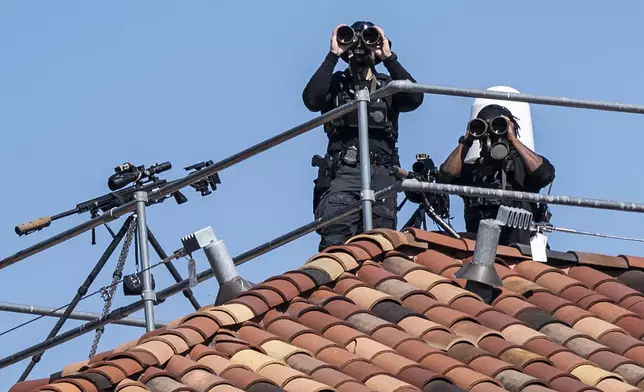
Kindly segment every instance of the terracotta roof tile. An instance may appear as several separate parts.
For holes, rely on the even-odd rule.
[[[644,321],[636,315],[620,318],[618,321],[614,322],[616,326],[623,328],[626,331],[632,336],[638,339],[642,339],[644,336]]]
[[[512,325],[523,324],[521,321],[507,315],[499,311],[489,311],[482,314],[477,317],[481,324],[487,327],[500,331],[504,330]]]
[[[554,314],[558,310],[565,306],[574,305],[571,301],[554,295],[548,292],[539,292],[526,296],[527,301],[537,306],[550,314]]]
[[[559,352],[568,351],[566,347],[545,339],[540,339],[536,340],[530,341],[523,346],[529,351],[540,355],[544,357],[549,358],[553,355]]]
[[[100,391],[205,391],[212,392],[301,390],[306,391],[362,391],[503,392],[580,392],[584,391],[625,392],[636,391],[644,385],[644,297],[643,272],[624,268],[644,268],[640,258],[603,256],[574,252],[581,263],[562,269],[528,260],[516,248],[498,247],[495,268],[505,283],[491,306],[483,302],[476,294],[464,289],[466,281],[454,278],[453,273],[464,263],[470,262],[475,242],[412,229],[401,232],[380,229],[352,238],[349,244],[331,247],[311,257],[300,269],[272,277],[222,306],[207,306],[173,322],[171,326],[153,331],[83,362],[67,365],[58,376],[33,383],[19,383],[10,392],[22,392],[41,385],[46,390]],[[598,268],[612,268],[611,276]]]
[[[460,267],[461,263],[455,259],[451,257],[432,249],[418,254],[415,259],[416,262],[426,267],[433,272],[437,274],[440,274],[447,269],[455,266]]]
[[[493,382],[498,385],[500,384],[493,379],[466,367],[460,367],[451,370],[444,375],[449,378],[462,388],[469,391],[476,385],[480,383],[487,382]]]
[[[352,256],[356,261],[360,262],[371,259],[371,255],[367,251],[360,247],[353,244],[346,244],[348,245],[336,246],[332,246],[325,249],[323,253],[332,253],[341,252],[346,253]]]
[[[641,297],[641,293],[617,281],[608,281],[602,283],[595,288],[596,292],[604,295],[618,302],[618,303],[623,301],[630,296]]]
[[[598,266],[603,267],[608,267],[628,269],[629,267],[627,262],[624,258],[593,253],[589,253],[576,251],[574,252],[569,252],[576,256],[578,260],[579,264],[586,265]]]
[[[600,351],[595,353],[588,357],[588,359],[597,364],[602,368],[609,371],[614,371],[620,366],[628,364],[637,364],[637,362],[615,353],[611,351]]]
[[[451,237],[441,234],[432,232],[428,232],[414,228],[409,228],[405,230],[411,232],[418,241],[427,242],[435,247],[439,247],[445,249],[453,250],[468,251],[468,248],[464,240],[455,239]]]
[[[546,383],[536,378],[516,370],[511,369],[509,370],[505,370],[499,373],[497,376],[500,381],[503,385],[506,390],[514,392],[518,392],[523,390],[530,385],[539,385],[545,387],[548,385]]]
[[[613,372],[623,377],[625,381],[632,385],[636,386],[640,386],[644,379],[644,369],[640,366],[632,364],[623,364],[614,369]]]
[[[478,345],[481,348],[493,354],[497,357],[499,357],[505,352],[510,349],[520,347],[517,345],[509,342],[502,338],[495,336],[489,336],[481,340]]]
[[[137,381],[126,379],[119,383],[116,387],[115,392],[137,392],[150,391],[150,389],[145,385]]]
[[[469,364],[470,367],[475,370],[490,377],[495,377],[501,372],[507,370],[515,369],[519,369],[517,367],[509,363],[493,357],[483,356],[473,359]]]
[[[560,377],[550,382],[551,386],[556,390],[563,392],[573,392],[592,391],[596,392],[600,390],[596,388],[583,383],[575,377]]]

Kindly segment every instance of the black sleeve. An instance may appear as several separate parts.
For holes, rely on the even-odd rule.
[[[440,174],[440,183],[458,185],[463,185],[462,180],[463,178],[467,178],[471,177],[470,173],[471,173],[473,169],[473,165],[469,163],[465,163],[463,162],[460,176],[456,177],[451,174],[444,169],[444,163],[440,166],[439,170]]]
[[[541,156],[543,163],[535,170],[531,173],[526,173],[525,186],[526,190],[537,192],[548,185],[554,181],[555,175],[555,168],[545,157]]]
[[[331,83],[334,70],[339,58],[334,53],[329,52],[322,63],[311,78],[304,89],[302,95],[304,104],[310,111],[315,112],[322,111],[325,106],[327,98],[331,89]]]
[[[410,112],[420,107],[424,99],[424,94],[420,93],[398,93],[393,96],[392,106],[399,112]],[[383,60],[383,65],[385,66],[393,80],[408,80],[415,83],[416,81],[412,76],[399,62],[396,54],[394,54]]]

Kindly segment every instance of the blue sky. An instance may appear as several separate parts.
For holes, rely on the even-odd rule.
[[[266,2],[165,1],[113,2],[31,2],[6,0],[0,3],[0,126],[4,139],[0,146],[0,176],[4,188],[0,196],[0,248],[2,258],[88,218],[74,215],[39,233],[18,239],[12,228],[19,223],[72,208],[75,204],[107,192],[106,181],[114,166],[125,161],[146,165],[169,160],[175,167],[164,175],[169,179],[183,175],[182,167],[208,159],[218,160],[313,117],[302,105],[300,92],[327,52],[333,26],[361,19],[373,20],[387,32],[403,65],[422,83],[483,89],[498,84],[508,85],[526,93],[642,104],[644,54],[641,48],[643,4],[634,0],[617,2],[593,1],[452,1],[448,2],[408,1],[396,9],[391,2],[294,1]],[[326,141],[320,128],[222,172],[220,190],[205,198],[187,189],[188,203],[178,207],[173,201],[148,209],[149,224],[168,253],[180,247],[180,237],[209,225],[225,240],[233,256],[312,220],[312,181],[317,172],[310,165],[311,155],[323,153]],[[635,201],[644,201],[644,187],[639,177],[643,116],[531,105],[537,150],[556,166],[555,194]],[[0,301],[55,306],[67,303],[109,242],[107,231],[99,229],[97,246],[91,246],[89,233],[0,271]],[[428,152],[440,163],[455,146],[466,125],[472,99],[428,95],[421,109],[401,116],[400,149],[402,161],[408,168],[417,152]],[[554,206],[554,225],[644,238],[641,215]],[[317,249],[318,236],[313,233],[239,268],[243,276],[256,282],[299,266]],[[556,234],[549,237],[553,249],[643,255],[641,244]],[[93,336],[93,332],[47,352],[29,378],[45,377],[69,363],[86,359]],[[47,318],[0,338],[1,357],[42,341],[56,320]],[[143,334],[142,329],[109,325],[98,348],[101,352]],[[172,320],[193,310],[183,296],[177,295],[155,309],[158,319]],[[0,370],[0,389],[6,390],[16,381],[28,361]],[[217,283],[209,280],[194,289],[203,306],[215,300]],[[0,312],[0,331],[32,317]],[[103,301],[98,297],[80,303],[79,310],[100,312]],[[102,272],[93,288],[109,283],[116,258]],[[165,269],[155,269],[157,288],[173,283]],[[453,197],[456,229],[462,228],[462,203]],[[122,297],[120,288],[114,307],[136,300]],[[201,254],[196,258],[199,271],[208,267]],[[406,206],[399,219],[405,221],[413,210]],[[186,261],[178,261],[176,266],[186,275]],[[135,271],[132,256],[125,272]],[[70,320],[64,329],[80,324]]]

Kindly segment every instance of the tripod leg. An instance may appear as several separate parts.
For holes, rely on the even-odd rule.
[[[149,242],[157,254],[162,260],[168,257],[166,253],[161,246],[149,228],[148,229],[148,238]],[[196,310],[200,309],[202,307],[194,296],[192,290],[188,288],[188,289],[183,290],[183,294],[189,301]],[[170,273],[173,277],[177,283],[182,281],[183,279],[179,272],[171,262],[166,262],[168,263],[164,263]]]
[[[438,225],[444,230],[449,233],[452,237],[459,239],[462,237],[450,226],[450,225],[437,215],[431,206],[428,206],[428,208],[426,211],[427,215],[429,215],[436,223]]]
[[[418,222],[418,210],[416,210],[409,219],[403,226],[403,228],[408,227],[420,228],[420,226],[417,226]]]
[[[76,294],[46,338],[46,340],[55,337],[82,298],[87,292],[89,288],[107,262],[118,245],[125,235],[132,219],[132,215],[125,220],[123,225],[106,249],[103,254],[78,290]],[[32,357],[31,361],[21,376],[19,382],[24,381],[29,375],[35,366],[40,360],[43,354],[43,352]]]
[[[419,211],[419,215],[422,216],[422,222],[423,230],[427,231],[427,224],[425,207],[423,206],[421,206]]]
[[[104,225],[106,229],[107,229],[113,239],[116,235],[108,223],[105,223]]]

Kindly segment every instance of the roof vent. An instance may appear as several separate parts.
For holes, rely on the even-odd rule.
[[[182,238],[182,242],[185,250],[189,254],[196,250],[203,249],[219,284],[219,291],[215,303],[217,305],[224,303],[236,297],[241,293],[251,288],[251,284],[240,276],[223,240],[217,239],[211,227],[209,226]]]
[[[480,296],[487,303],[491,303],[494,295],[494,287],[503,285],[502,281],[494,267],[494,263],[496,255],[496,251],[501,231],[501,226],[497,220],[488,219],[480,221],[476,241],[474,253],[472,261],[464,265],[453,274],[458,278],[467,279],[466,288]]]
[[[466,289],[477,294],[488,304],[494,300],[495,288],[504,285],[494,266],[497,248],[501,231],[504,226],[514,229],[525,230],[530,230],[532,225],[532,213],[519,208],[500,206],[496,219],[480,220],[472,261],[464,265],[453,274],[458,278],[467,279]]]

